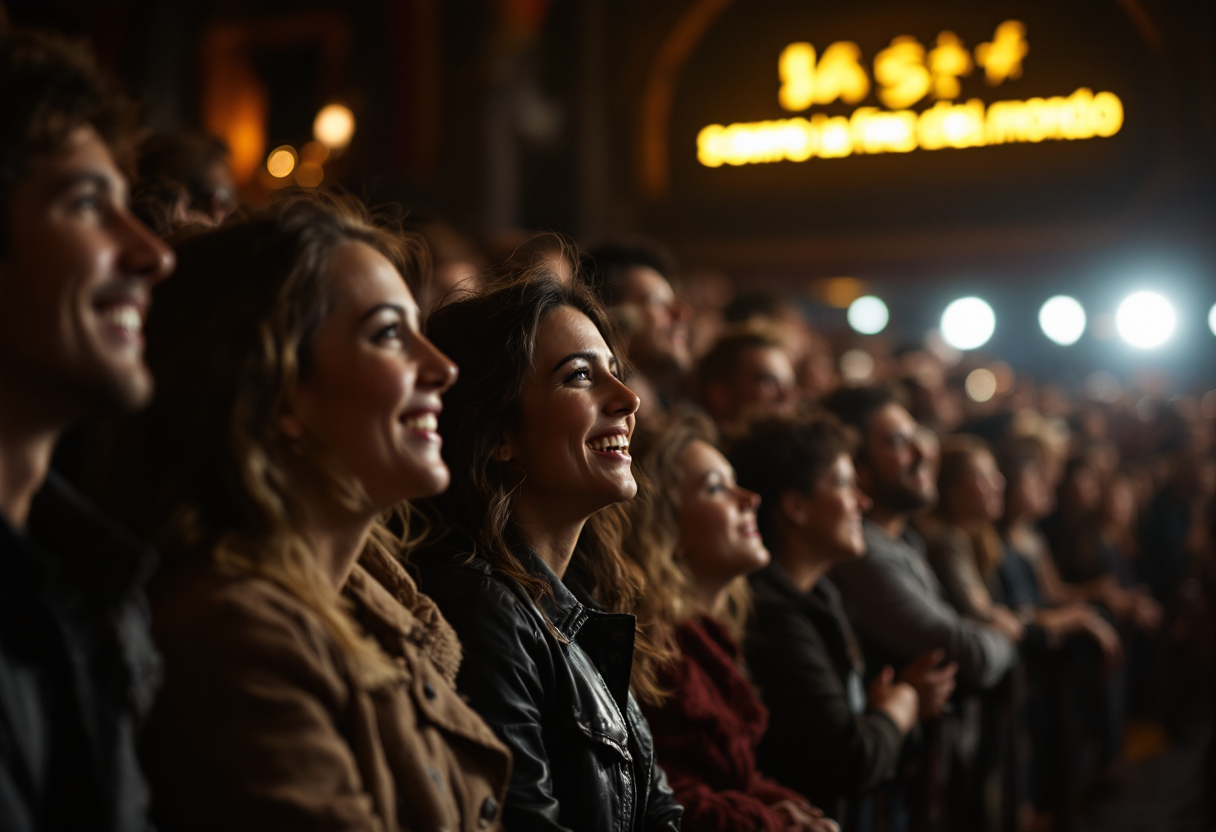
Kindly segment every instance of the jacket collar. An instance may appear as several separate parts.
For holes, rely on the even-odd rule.
[[[538,605],[546,617],[560,635],[568,641],[572,641],[589,618],[587,609],[555,574],[537,553],[525,545],[516,546],[515,553],[524,569],[533,576],[546,582],[552,594],[542,598]]]

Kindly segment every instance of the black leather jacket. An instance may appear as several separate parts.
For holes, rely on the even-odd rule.
[[[544,605],[546,615],[561,638],[553,634],[538,608],[515,581],[495,571],[486,560],[460,553],[457,547],[420,552],[411,558],[421,575],[421,589],[433,598],[459,635],[465,652],[456,686],[510,748],[515,758],[503,816],[504,828],[532,832],[655,832],[679,829],[682,812],[655,761],[650,731],[628,687],[635,634],[634,616],[601,612],[581,602],[533,552],[518,552],[527,569],[551,585],[554,599]]]

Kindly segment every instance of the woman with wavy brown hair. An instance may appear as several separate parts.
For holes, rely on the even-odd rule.
[[[635,571],[621,553],[619,503],[632,499],[637,491],[629,450],[639,398],[626,386],[606,314],[579,281],[565,282],[542,262],[504,278],[479,295],[444,306],[427,321],[430,338],[461,365],[461,379],[450,392],[440,426],[454,477],[449,491],[422,504],[432,540],[413,560],[421,570],[421,583],[459,633],[467,655],[457,681],[459,689],[513,751],[514,765],[504,813],[507,828],[534,830],[676,830],[681,812],[654,761],[650,733],[629,687],[637,639],[630,609],[640,588]]]
[[[657,759],[668,775],[677,800],[685,806],[684,829],[723,832],[738,829],[779,832],[838,828],[803,796],[762,775],[756,766],[756,748],[767,727],[768,715],[743,667],[740,644],[751,607],[747,575],[766,566],[771,558],[760,537],[756,514],[758,495],[737,485],[733,468],[716,447],[716,432],[707,415],[676,411],[636,442],[636,456],[646,477],[639,497],[628,505],[631,523],[625,550],[637,561],[647,579],[638,612],[643,632],[666,653],[642,658],[658,685],[640,695],[654,734]]]
[[[146,329],[149,363],[159,391],[153,405],[129,426],[116,457],[125,481],[108,490],[124,516],[162,551],[165,563],[152,588],[153,632],[165,660],[165,681],[140,748],[153,789],[153,818],[162,830],[476,829],[496,825],[509,767],[508,753],[453,689],[462,654],[455,634],[395,559],[402,543],[389,532],[385,515],[405,501],[434,495],[449,483],[435,423],[457,368],[421,334],[418,308],[406,280],[420,281],[429,265],[421,243],[373,225],[357,203],[298,195],[268,210],[178,244],[178,273],[160,289]]]

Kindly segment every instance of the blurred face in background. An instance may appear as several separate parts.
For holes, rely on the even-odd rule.
[[[834,561],[863,557],[865,550],[862,521],[864,513],[870,506],[870,500],[859,488],[851,457],[842,453],[816,483],[809,495],[792,495],[797,508],[795,522],[799,534],[814,546],[815,550],[828,556]]]
[[[982,450],[968,454],[969,458],[959,479],[948,491],[942,493],[941,498],[951,515],[962,521],[982,521],[995,522],[1001,518],[1004,506],[1005,480],[990,452]]]
[[[759,503],[758,495],[737,485],[732,467],[719,451],[706,442],[698,440],[689,443],[681,453],[678,460],[681,471],[679,534],[677,552],[694,583],[711,593],[719,591],[736,578],[762,568],[769,562],[770,556],[761,539],[757,524],[756,509]]]
[[[670,283],[655,269],[644,266],[637,266],[628,270],[624,277],[623,305],[630,306],[635,314],[636,329],[629,345],[629,358],[645,372],[662,374],[670,372],[688,372],[692,363],[689,341],[690,310],[678,300]]]
[[[925,434],[905,408],[892,402],[875,412],[866,425],[864,455],[858,470],[859,482],[876,509],[891,513],[909,513],[930,506],[937,498],[933,461]]]
[[[1007,492],[1008,513],[1015,518],[1032,522],[1047,516],[1054,510],[1055,502],[1054,493],[1042,466],[1037,463],[1029,463],[1023,469],[1016,479],[1010,483]]]
[[[1101,496],[1101,488],[1096,472],[1086,464],[1075,468],[1065,480],[1061,492],[1061,501],[1064,509],[1073,516],[1089,515],[1098,509]]]
[[[1130,527],[1135,518],[1137,508],[1135,491],[1131,481],[1127,477],[1117,476],[1111,480],[1104,496],[1102,504],[1102,522],[1120,529]]]
[[[734,373],[727,380],[713,382],[706,391],[706,402],[715,418],[720,421],[729,421],[746,416],[749,412],[779,410],[786,411],[797,403],[798,393],[792,364],[785,351],[778,347],[757,346],[747,348],[739,355]]]

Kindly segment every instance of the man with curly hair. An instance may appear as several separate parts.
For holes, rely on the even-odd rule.
[[[143,361],[142,327],[153,285],[171,272],[173,253],[129,212],[123,164],[136,139],[134,109],[79,47],[48,35],[13,30],[0,35],[0,338],[0,828],[10,832],[69,829],[146,831],[148,795],[135,758],[134,735],[138,715],[151,703],[160,664],[147,631],[147,613],[141,587],[150,570],[150,554],[49,471],[51,454],[62,431],[82,419],[140,408],[151,398],[152,379]]]

